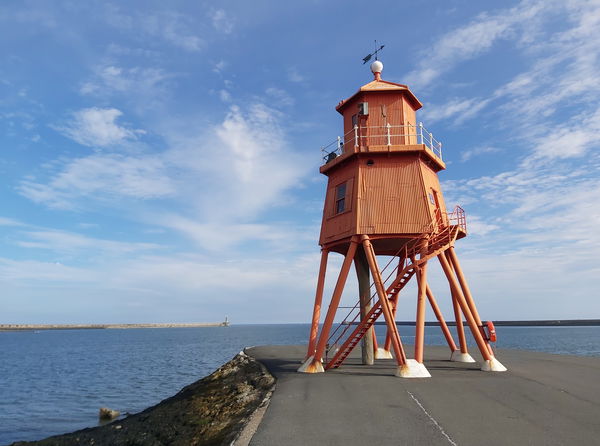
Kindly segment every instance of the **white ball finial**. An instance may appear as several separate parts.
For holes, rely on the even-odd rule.
[[[377,60],[373,62],[370,67],[373,74],[377,73],[381,73],[383,69],[383,64],[381,61]]]

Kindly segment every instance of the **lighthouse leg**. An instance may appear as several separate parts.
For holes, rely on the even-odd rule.
[[[453,247],[450,247],[445,253],[446,257],[453,268],[455,272],[464,295],[467,303],[472,313],[482,335],[485,340],[485,335],[482,322],[478,312],[473,298],[455,251]],[[491,355],[494,356],[492,348],[486,340],[487,347]]]
[[[378,349],[376,356],[376,359],[391,359],[392,357],[390,349],[391,349],[391,334],[387,330],[384,346],[382,349]],[[397,311],[400,292],[395,292],[392,302],[392,311],[394,320],[395,320]],[[404,255],[399,257],[399,263],[397,269],[397,276],[401,273],[406,257]]]
[[[372,246],[368,237],[363,235],[363,243],[379,299],[384,315],[387,327],[391,334],[393,350],[399,367],[396,373],[396,376],[407,378],[423,378],[431,376],[423,364],[419,363],[413,359],[407,360],[400,338],[396,324],[393,318],[391,307],[383,283],[380,272]]]
[[[414,355],[416,361],[422,364],[423,360],[424,336],[425,322],[427,279],[427,262],[424,262],[417,270],[418,293],[417,302],[417,311],[416,315]]]
[[[481,332],[467,303],[459,284],[445,255],[443,253],[437,256],[442,266],[443,270],[458,301],[459,306],[466,318],[472,334],[477,344],[484,361],[484,364],[480,370],[487,371],[505,371],[506,368],[490,354],[487,344],[483,337]]]
[[[456,362],[472,363],[476,362],[468,352],[467,343],[463,323],[463,319],[458,300],[456,297],[456,293],[451,288],[451,295],[453,307],[455,318],[456,328],[459,340],[460,350],[455,350],[452,352],[450,360]]]
[[[370,276],[368,262],[362,246],[358,246],[355,257],[354,263],[358,280],[360,308],[360,316],[362,322],[365,318],[371,309]],[[374,345],[375,340],[373,335],[374,331],[372,326],[365,334],[362,339],[361,345],[362,357],[362,364],[367,365],[373,365],[376,348]]]
[[[426,290],[428,300],[437,319],[450,349],[452,353],[458,349],[454,341],[450,331],[445,321],[437,303],[431,290],[428,284]]]
[[[314,356],[318,331],[318,327],[320,318],[320,313],[322,302],[328,256],[329,250],[323,249],[321,253],[321,259],[317,284],[312,320],[308,349],[305,359],[311,356]]]
[[[341,268],[322,329],[315,350],[314,356],[309,356],[298,370],[299,372],[312,373],[324,372],[322,363],[322,359],[328,337],[341,297],[346,281],[357,247],[357,237],[353,237]]]

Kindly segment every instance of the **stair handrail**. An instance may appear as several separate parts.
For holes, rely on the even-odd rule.
[[[352,314],[352,312],[359,308],[360,302],[360,297],[356,304],[351,309],[342,321],[338,325],[328,338],[327,343],[331,348],[336,346],[338,343],[344,336],[350,327],[356,322],[360,315],[360,310],[356,312],[352,320],[348,322],[348,320]],[[402,247],[390,259],[381,271],[381,273],[384,273],[395,258],[400,256],[401,252],[404,250],[405,252],[403,256],[402,270],[406,269],[407,263],[409,259],[408,245],[410,244],[410,240]],[[383,281],[384,286],[388,283],[390,278],[398,271],[401,266],[399,262],[398,265],[392,269],[388,275]],[[377,294],[374,290],[366,304],[372,305]],[[343,325],[345,327],[341,334],[332,343],[331,340]],[[375,284],[373,280],[370,285],[369,290],[373,288]]]

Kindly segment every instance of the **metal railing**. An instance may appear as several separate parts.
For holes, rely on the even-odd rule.
[[[467,230],[466,219],[466,215],[464,210],[460,205],[456,205],[453,212],[447,214],[448,220],[450,225],[454,225],[459,226],[466,234]]]
[[[355,151],[362,147],[374,145],[386,146],[393,146],[415,144],[423,144],[432,151],[435,156],[442,160],[442,143],[435,139],[432,133],[426,130],[421,121],[418,125],[409,124],[405,125],[367,126],[356,126],[344,135],[338,137],[327,145],[321,147],[324,162],[328,163],[340,155],[347,151]]]

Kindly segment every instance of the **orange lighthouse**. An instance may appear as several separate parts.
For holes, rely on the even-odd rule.
[[[468,353],[463,316],[484,360],[481,369],[485,371],[505,371],[504,367],[495,357],[489,342],[496,340],[493,324],[482,322],[454,249],[455,241],[467,235],[465,213],[458,205],[451,213],[446,208],[437,173],[445,168],[440,144],[416,119],[416,111],[423,106],[407,86],[382,80],[381,75],[383,64],[377,60],[370,66],[375,79],[361,87],[355,94],[339,103],[335,109],[343,116],[344,135],[324,148],[324,163],[320,170],[328,179],[320,238],[322,253],[307,355],[299,371],[313,373],[339,367],[361,340],[369,338],[368,347],[377,359],[394,357],[398,366],[397,377],[430,377],[423,361],[425,314],[427,302],[431,305],[451,351],[451,361],[475,362]],[[396,310],[402,289],[414,277],[418,284],[414,358],[408,359],[395,322]],[[457,346],[427,282],[427,263],[435,258],[439,261],[449,284],[459,342]],[[348,274],[353,262],[359,275],[359,300],[337,328],[333,327]],[[344,258],[324,320],[319,331],[327,261],[329,252],[341,253]],[[384,346],[378,346],[374,334],[374,324],[382,316],[388,328]],[[389,260],[383,268],[379,262],[382,256]]]

